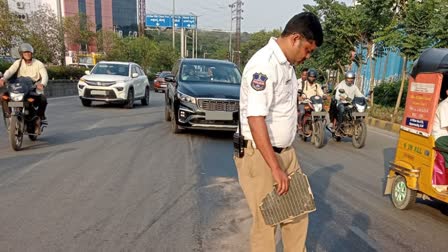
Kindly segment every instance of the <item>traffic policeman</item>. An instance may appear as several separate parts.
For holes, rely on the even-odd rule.
[[[252,252],[275,251],[275,227],[266,225],[262,216],[259,206],[263,199],[273,188],[274,183],[280,196],[288,192],[289,183],[288,174],[298,171],[300,167],[292,144],[295,138],[297,123],[297,97],[298,85],[294,67],[304,62],[323,41],[323,32],[318,17],[311,13],[304,12],[296,15],[290,20],[279,38],[271,38],[267,45],[254,54],[247,64],[243,72],[240,94],[240,111],[241,135],[245,138],[244,145],[244,156],[234,156],[235,163],[238,171],[239,181],[250,208],[253,219],[251,231],[250,247]],[[285,252],[293,252],[304,251],[308,224],[308,215],[303,215],[289,223],[281,224],[282,232],[282,238]]]

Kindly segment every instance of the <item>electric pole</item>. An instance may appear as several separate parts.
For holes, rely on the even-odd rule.
[[[234,14],[235,10],[234,9],[236,5],[236,3],[234,3],[229,5],[231,11],[230,12],[230,23],[229,40],[229,50],[228,54],[229,58],[229,61],[233,62],[233,53],[232,42],[232,38],[233,24]]]
[[[241,57],[240,59],[241,53],[240,49],[241,35],[241,20],[243,19],[242,15],[243,9],[242,11],[242,6],[245,4],[241,1],[243,0],[237,0],[235,4],[236,4],[236,18],[235,16],[236,22],[236,32],[235,51],[236,55],[235,56],[235,63],[239,68],[241,64]]]
[[[144,0],[138,0],[139,21],[139,25],[138,30],[139,36],[144,36],[145,28],[146,7],[146,1]]]

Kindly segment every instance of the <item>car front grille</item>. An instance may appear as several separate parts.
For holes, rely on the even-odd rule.
[[[117,97],[114,91],[112,90],[103,90],[107,93],[105,95],[95,94],[91,94],[92,89],[86,89],[84,93],[84,96],[87,98],[92,98],[109,99],[116,99]],[[101,91],[103,91],[102,89]]]
[[[93,86],[110,86],[116,84],[116,82],[114,81],[91,81],[85,80],[86,84]]]
[[[239,101],[231,100],[217,100],[199,99],[198,102],[198,106],[202,109],[206,110],[207,111],[224,111],[229,112],[238,111],[239,107]]]
[[[189,121],[189,122],[193,124],[211,125],[217,125],[232,126],[236,126],[237,124],[238,123],[234,121],[222,120],[208,120],[195,118]]]

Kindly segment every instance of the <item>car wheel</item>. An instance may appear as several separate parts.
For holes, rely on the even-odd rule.
[[[124,106],[127,109],[132,109],[134,106],[134,91],[131,87],[128,92],[127,100]]]
[[[171,121],[171,116],[168,105],[165,105],[165,116],[164,114],[165,121]]]
[[[144,98],[141,99],[141,101],[142,105],[146,106],[149,105],[150,92],[148,86],[145,90],[145,94]]]
[[[82,105],[86,107],[90,107],[92,103],[92,101],[87,99],[81,99]]]

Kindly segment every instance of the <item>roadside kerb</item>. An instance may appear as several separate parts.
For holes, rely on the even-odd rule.
[[[366,120],[368,125],[385,130],[397,133],[399,133],[400,129],[400,124],[390,122],[378,119],[372,117],[368,117]]]

